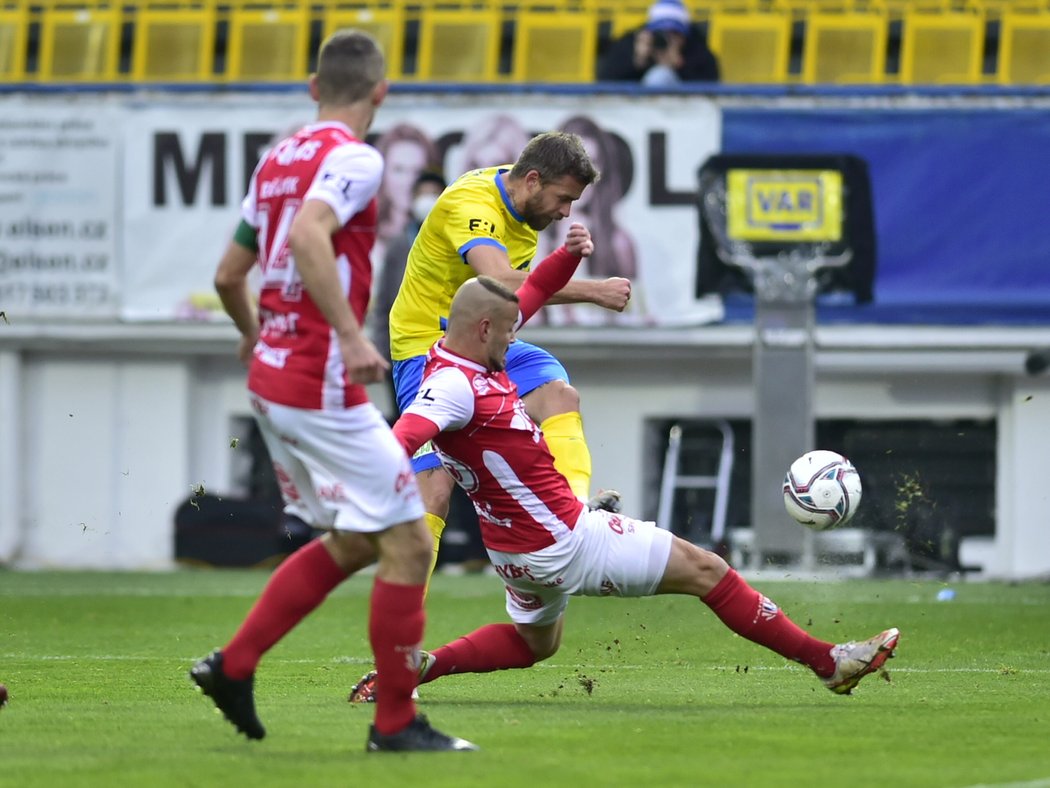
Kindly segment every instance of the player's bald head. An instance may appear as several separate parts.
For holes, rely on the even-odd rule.
[[[474,324],[483,318],[492,316],[508,304],[517,305],[519,300],[515,292],[503,285],[495,279],[487,276],[479,276],[465,282],[458,290],[451,303],[449,318],[449,329],[460,326],[465,328]]]

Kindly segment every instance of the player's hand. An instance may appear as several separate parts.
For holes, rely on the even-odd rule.
[[[575,222],[570,225],[565,242],[566,249],[572,254],[578,257],[588,257],[594,252],[594,245],[588,229],[578,222]]]
[[[250,367],[254,354],[254,348],[258,340],[258,335],[242,335],[238,347],[238,358],[245,367]]]
[[[341,352],[348,377],[351,383],[363,385],[382,381],[389,368],[389,364],[366,336],[360,334],[353,340],[346,340],[341,343]]]
[[[625,309],[630,299],[631,291],[631,284],[629,280],[621,277],[611,277],[598,283],[598,293],[593,303],[604,308],[619,312]]]

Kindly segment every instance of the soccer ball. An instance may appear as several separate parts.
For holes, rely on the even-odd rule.
[[[818,450],[806,453],[792,463],[785,477],[783,488],[784,504],[789,515],[797,522],[813,530],[822,531],[838,527],[848,522],[855,513],[861,501],[862,487],[858,472],[848,459],[832,451]]]

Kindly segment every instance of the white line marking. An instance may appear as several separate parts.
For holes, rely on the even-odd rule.
[[[165,657],[142,655],[47,655],[24,653],[2,653],[0,659],[15,659],[66,662],[110,662],[151,661],[174,662],[191,664],[201,657]],[[887,670],[892,673],[915,674],[944,674],[951,673],[974,674],[1000,674],[1007,672],[1011,674],[1050,675],[1050,668],[935,668],[895,667],[891,665]],[[565,670],[652,670],[652,665],[630,665],[610,663],[596,664],[569,664],[544,662],[534,665],[532,669]],[[266,658],[267,662],[285,664],[326,664],[371,665],[373,661],[372,657],[341,656],[325,659]],[[796,665],[772,666],[748,665],[742,664],[699,666],[700,670],[740,672],[769,671],[806,672],[806,668]],[[695,666],[683,670],[699,669]]]

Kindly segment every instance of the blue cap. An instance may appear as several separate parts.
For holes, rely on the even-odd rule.
[[[689,14],[681,0],[658,0],[649,7],[645,29],[652,31],[662,31],[677,32],[684,35],[689,32],[690,22]]]

